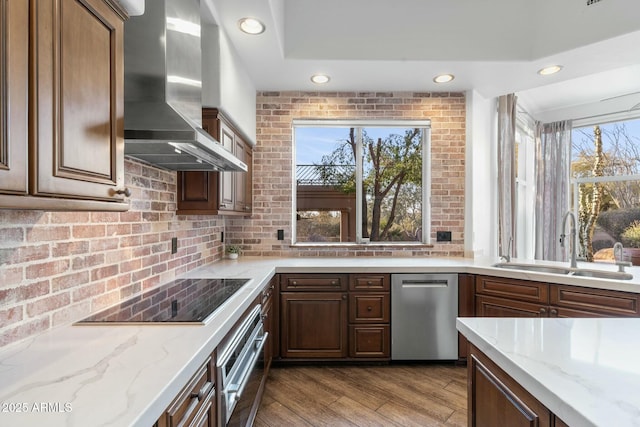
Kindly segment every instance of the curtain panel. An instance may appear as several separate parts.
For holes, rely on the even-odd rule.
[[[511,257],[517,256],[515,240],[516,236],[516,192],[515,188],[516,180],[515,138],[516,124],[516,109],[517,97],[512,93],[498,98],[498,207],[498,246],[499,254]]]
[[[562,218],[569,208],[570,174],[571,138],[572,121],[563,121],[547,124],[536,123],[536,192],[535,225],[535,258],[545,260],[564,261],[564,252],[560,247],[559,242],[562,224]]]

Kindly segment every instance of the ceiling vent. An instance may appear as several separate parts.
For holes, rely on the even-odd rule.
[[[587,6],[594,5],[592,4],[598,3],[602,0],[587,0]]]

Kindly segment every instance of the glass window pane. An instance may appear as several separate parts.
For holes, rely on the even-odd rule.
[[[356,133],[354,128],[318,127],[299,127],[295,129],[296,153],[296,203],[297,207],[296,238],[297,242],[355,242],[356,238],[355,234],[356,226],[355,159]]]
[[[363,237],[375,241],[422,241],[422,138],[424,130],[417,128],[363,128],[362,138],[363,150],[363,202],[367,207],[363,209],[362,226]]]
[[[640,221],[640,183],[638,176],[640,172],[640,119],[605,124],[574,129],[572,133],[572,177],[578,181],[576,199],[579,224],[579,237],[580,255],[588,260],[599,261],[613,261],[613,252],[611,248],[616,241],[620,241],[627,247],[640,246],[640,222],[636,225],[634,221]],[[601,142],[600,156],[597,148]]]

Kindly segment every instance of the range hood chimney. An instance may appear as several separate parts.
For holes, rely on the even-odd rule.
[[[124,44],[125,54],[125,80],[124,84],[125,100],[124,120],[125,154],[166,169],[183,171],[198,170],[246,171],[248,167],[202,129],[202,88],[200,12],[199,0],[152,0],[146,2],[145,14],[130,18],[125,24]]]

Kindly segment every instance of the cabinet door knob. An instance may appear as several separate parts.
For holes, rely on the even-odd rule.
[[[335,286],[336,284],[337,286],[337,282],[334,280],[335,281],[331,281],[331,285]]]
[[[346,300],[347,299],[347,295],[345,294],[343,294],[342,297],[343,300]]]
[[[559,312],[555,309],[551,309],[550,312],[551,316],[557,317],[558,313]]]
[[[370,306],[369,306],[367,307],[367,311],[370,311],[368,312],[372,311],[372,307]]]
[[[370,286],[372,285],[372,282],[371,281],[367,281],[367,285]]]
[[[546,308],[540,308],[539,312],[543,315],[546,314],[547,311]]]
[[[292,281],[292,283],[290,283],[294,286],[297,286],[297,281]]]
[[[119,189],[114,191],[114,193],[119,195],[123,195],[127,197],[130,197],[131,195],[132,194],[130,189],[129,188],[125,188],[123,189]]]

